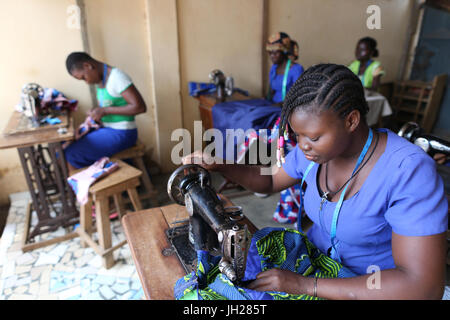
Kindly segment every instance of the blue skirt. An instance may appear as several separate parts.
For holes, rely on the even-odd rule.
[[[137,140],[137,129],[123,130],[102,127],[87,134],[67,147],[64,151],[66,159],[73,167],[78,168],[89,166],[102,157],[110,157],[117,153],[135,145]]]

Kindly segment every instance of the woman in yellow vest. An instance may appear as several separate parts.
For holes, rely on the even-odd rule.
[[[376,40],[370,37],[364,37],[358,41],[355,51],[356,60],[352,62],[349,66],[350,70],[358,76],[363,84],[364,88],[375,91],[377,90],[380,84],[380,79],[385,73],[379,61],[372,59],[378,57],[379,53],[377,48],[377,44]]]

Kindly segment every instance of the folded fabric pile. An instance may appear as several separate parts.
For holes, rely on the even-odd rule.
[[[89,187],[96,181],[118,169],[119,167],[117,162],[113,162],[107,157],[103,157],[87,168],[73,175],[68,178],[68,182],[72,189],[76,195],[77,201],[82,205],[86,204],[88,200]]]
[[[213,93],[217,91],[216,85],[212,83],[192,82],[188,82],[189,95],[192,96],[196,97],[202,94],[208,94]]]
[[[45,88],[43,97],[41,97],[40,110],[46,110],[50,109],[55,110],[67,109],[73,112],[77,107],[78,101],[74,99],[67,99],[63,93],[53,88]]]
[[[188,82],[188,86],[189,94],[190,96],[197,97],[200,95],[211,94],[216,92],[217,91],[217,87],[216,85],[212,83],[198,82]],[[233,92],[237,92],[243,95],[248,96],[249,96],[249,92],[240,88],[233,88]]]
[[[310,242],[304,234],[292,229],[278,228],[264,228],[254,233],[248,254],[245,275],[242,281],[250,281],[255,279],[257,274],[263,271],[275,268],[292,271],[306,277],[331,278],[340,278],[356,276],[353,272],[322,253]],[[256,291],[235,285],[224,275],[219,271],[218,264],[221,257],[215,257],[204,251],[197,251],[197,270],[183,277],[176,282],[174,290],[174,295],[177,300],[224,300],[228,299],[233,300],[309,300],[318,298],[303,294],[291,294],[283,292],[269,291],[264,292]]]

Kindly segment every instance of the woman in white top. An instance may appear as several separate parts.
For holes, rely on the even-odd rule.
[[[87,84],[96,84],[97,98],[100,107],[95,107],[88,112],[89,120],[102,125],[100,128],[81,136],[79,131],[76,135],[78,139],[64,150],[69,169],[87,167],[102,157],[112,155],[135,145],[138,136],[135,116],[146,111],[146,105],[141,95],[128,75],[119,69],[108,65],[103,62],[94,59],[84,52],[73,52],[66,58],[66,66],[70,75],[79,80],[84,80]]]

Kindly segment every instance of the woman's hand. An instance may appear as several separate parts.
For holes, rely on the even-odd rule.
[[[216,168],[220,165],[216,164],[215,160],[211,155],[204,153],[200,150],[198,150],[182,158],[182,161],[183,165],[192,164],[196,164],[201,166],[207,170],[213,171],[218,169]]]
[[[433,157],[433,158],[436,162],[438,164],[443,165],[447,160],[448,162],[449,156],[446,155],[441,153],[436,153]]]
[[[313,279],[311,278],[304,277],[293,272],[288,270],[274,269],[270,269],[262,272],[257,275],[255,280],[250,283],[246,288],[258,291],[277,291],[284,292],[292,294],[304,294],[313,295]]]
[[[99,123],[101,122],[101,118],[106,115],[105,109],[100,107],[96,107],[94,108],[88,112],[88,116],[90,116],[94,121]]]

